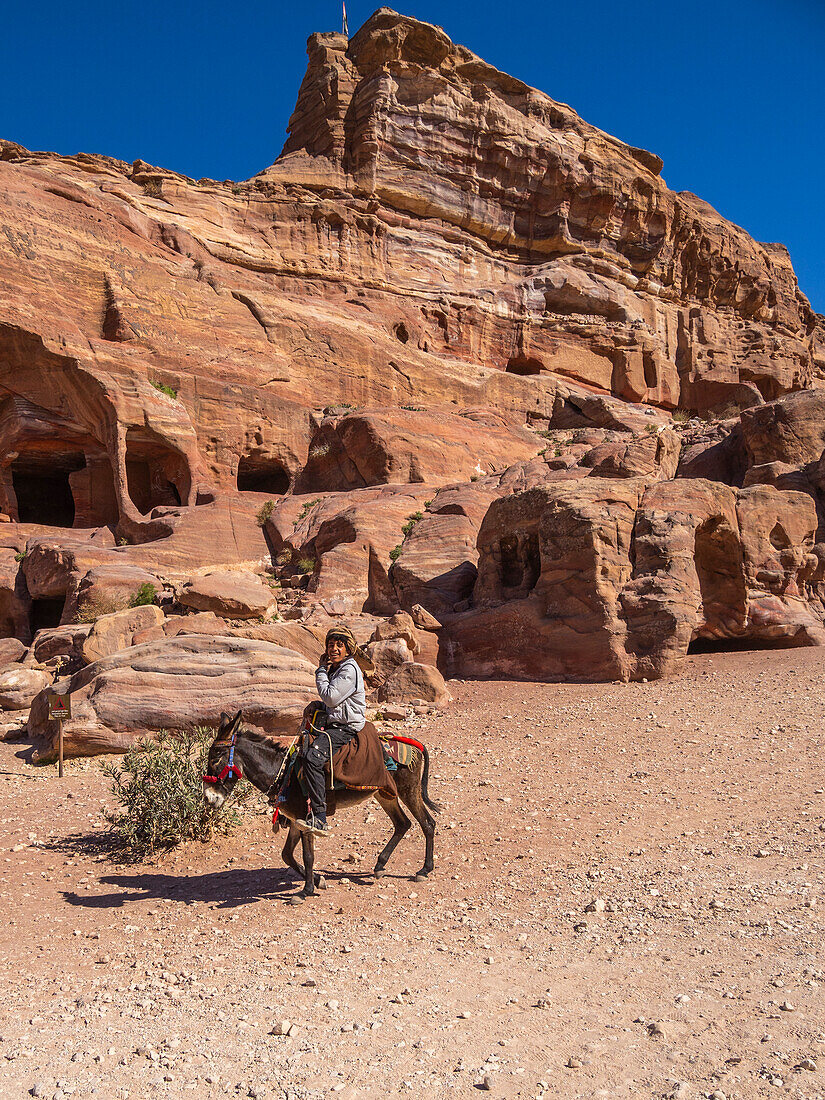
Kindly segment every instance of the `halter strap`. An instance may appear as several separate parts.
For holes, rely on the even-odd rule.
[[[217,777],[207,774],[203,775],[202,780],[207,783],[214,783],[223,782],[230,774],[234,774],[238,779],[243,779],[241,768],[234,764],[235,744],[238,730],[234,730],[230,742],[230,750],[228,762]]]

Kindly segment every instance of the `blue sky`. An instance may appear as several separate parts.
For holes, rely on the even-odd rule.
[[[664,159],[663,177],[673,189],[694,191],[758,239],[788,245],[802,288],[818,311],[825,312],[825,0],[589,0],[585,3],[407,0],[403,12],[442,25],[449,35],[493,64],[573,107],[588,121],[630,143],[652,149]],[[196,6],[173,0],[125,0],[115,5],[99,0],[10,4],[3,16],[4,47],[0,79],[0,135],[34,149],[106,153],[130,161],[138,158],[197,177],[244,179],[272,162],[279,153],[306,61],[304,40],[315,30],[340,30],[340,0],[307,0],[303,3],[203,0]],[[351,1],[348,6],[351,33],[372,13],[375,4]]]

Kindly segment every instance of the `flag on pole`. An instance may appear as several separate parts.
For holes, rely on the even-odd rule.
[[[348,37],[348,23],[346,9],[345,0],[342,0],[342,8],[343,18],[342,33]]]

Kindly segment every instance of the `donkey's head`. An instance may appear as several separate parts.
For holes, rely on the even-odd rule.
[[[215,739],[210,747],[207,760],[207,771],[203,778],[204,799],[208,807],[215,809],[221,808],[234,789],[236,783],[242,776],[241,767],[235,762],[236,740],[242,728],[242,711],[239,710],[233,718],[222,712],[220,725]]]

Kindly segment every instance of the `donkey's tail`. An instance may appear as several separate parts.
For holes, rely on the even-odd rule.
[[[441,804],[431,800],[428,795],[429,759],[429,754],[426,747],[422,744],[421,746],[424,762],[421,786],[422,797],[425,805],[435,813],[441,813],[442,809]]]

